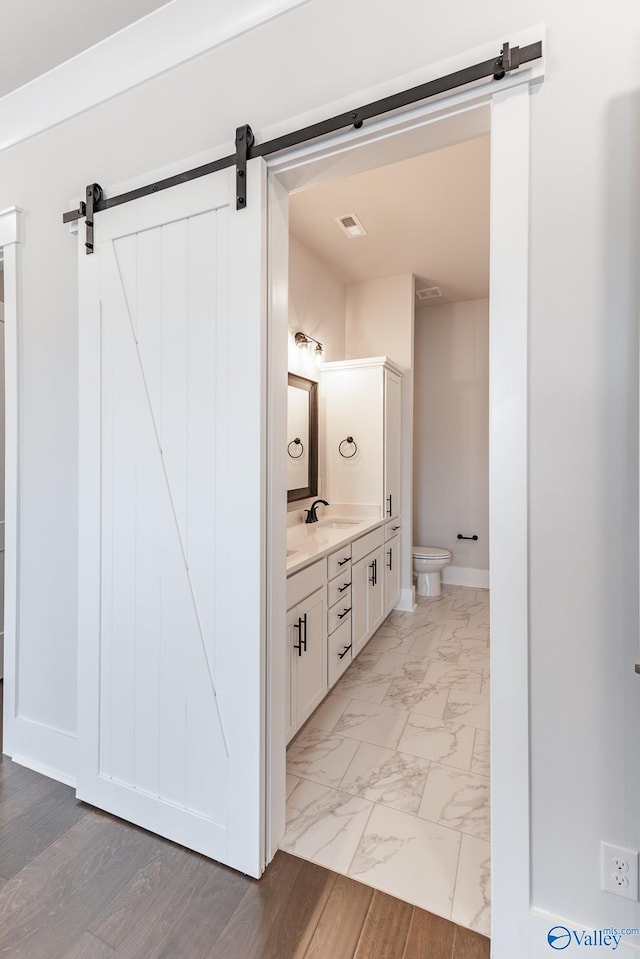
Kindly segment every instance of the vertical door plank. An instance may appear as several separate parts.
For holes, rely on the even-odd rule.
[[[134,781],[134,676],[136,624],[136,541],[139,534],[137,508],[139,479],[136,468],[141,397],[131,313],[132,308],[127,299],[121,278],[131,270],[130,260],[135,260],[135,245],[126,237],[117,248],[112,244],[103,244],[101,256],[101,285],[110,307],[103,315],[102,331],[103,369],[103,494],[103,593],[105,616],[103,623],[104,641],[101,645],[101,679],[104,689],[100,699],[104,722],[100,756],[102,773],[128,785]]]
[[[157,520],[163,509],[161,490],[155,474],[158,452],[154,449],[151,457],[140,458],[138,465],[140,534],[136,543],[136,562],[138,570],[136,600],[135,677],[134,703],[135,719],[135,786],[153,795],[159,794],[160,743],[158,733],[161,709],[159,676],[161,624],[161,577],[156,558],[164,545]],[[157,228],[137,234],[137,273],[136,280],[138,357],[153,418],[161,431],[162,315],[162,287],[160,279],[162,229]],[[153,428],[150,415],[146,422]]]
[[[217,229],[216,212],[210,211],[190,219],[188,238],[189,333],[188,352],[188,489],[186,541],[190,584],[199,624],[198,634],[190,651],[190,673],[203,685],[199,696],[189,697],[187,707],[187,734],[186,795],[189,808],[208,812],[221,821],[227,810],[216,800],[216,783],[220,769],[226,769],[227,757],[215,700],[214,657],[216,579],[214,575],[216,526],[215,493],[216,478],[215,449],[216,424],[215,391],[215,329],[218,318],[214,311],[216,301],[217,267],[216,263]],[[201,733],[203,727],[209,731],[205,738]]]
[[[160,439],[171,495],[182,543],[186,545],[187,489],[187,444],[188,350],[189,328],[188,316],[190,295],[188,265],[189,252],[187,219],[162,226],[162,246],[159,281],[162,289],[162,398]]]

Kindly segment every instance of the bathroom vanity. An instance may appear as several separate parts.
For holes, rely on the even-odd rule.
[[[397,602],[400,590],[399,572],[400,520],[332,518],[315,524],[301,524],[290,529],[288,535],[287,622],[287,683],[288,699],[286,707],[287,741],[291,739],[365,645]]]
[[[287,534],[287,697],[286,710],[287,742],[291,739],[369,640],[398,601],[400,593],[400,556],[401,534],[400,503],[401,371],[384,356],[326,364],[320,373],[319,460],[322,473],[321,492],[335,506],[318,522],[291,525]],[[300,434],[303,428],[296,426],[289,431]],[[289,499],[298,497],[295,489]]]

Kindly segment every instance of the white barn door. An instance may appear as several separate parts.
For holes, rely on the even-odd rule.
[[[84,255],[84,224],[80,228],[80,422],[78,798],[257,877],[264,867],[264,670],[265,648],[264,583],[266,368],[264,254],[265,168],[262,160],[252,160],[247,171],[248,207],[235,210],[235,169],[229,169],[97,214],[94,255]]]

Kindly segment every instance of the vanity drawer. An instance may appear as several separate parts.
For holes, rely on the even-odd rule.
[[[325,585],[325,572],[324,561],[321,560],[288,577],[287,582],[287,611],[321,587]]]
[[[352,546],[352,560],[354,563],[367,555],[375,549],[383,545],[384,541],[384,532],[383,527],[379,527],[374,530],[359,538],[353,541]]]
[[[334,579],[328,585],[328,607],[330,608],[336,603],[345,599],[346,595],[350,594],[351,580],[351,567],[345,565],[344,570]]]
[[[384,536],[385,542],[401,532],[401,520],[397,520],[386,524],[384,528]]]
[[[351,663],[352,658],[351,643],[351,621],[344,623],[333,633],[329,637],[328,659],[329,675],[329,686],[332,686],[342,675],[345,670]]]
[[[340,602],[336,603],[328,612],[328,633],[330,634],[341,625],[351,621],[351,590],[349,589],[343,596]]]
[[[352,653],[351,624],[350,620],[345,622],[329,636],[328,643],[328,684],[330,688],[345,671],[352,661]]]
[[[342,572],[350,569],[351,564],[352,548],[350,542],[340,549],[327,557],[327,578],[330,580]]]

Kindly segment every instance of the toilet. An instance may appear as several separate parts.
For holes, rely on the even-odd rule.
[[[452,562],[452,554],[449,550],[435,547],[428,547],[414,546],[412,551],[413,557],[413,569],[417,577],[417,584],[416,588],[418,595],[432,597],[441,595],[441,570]]]

